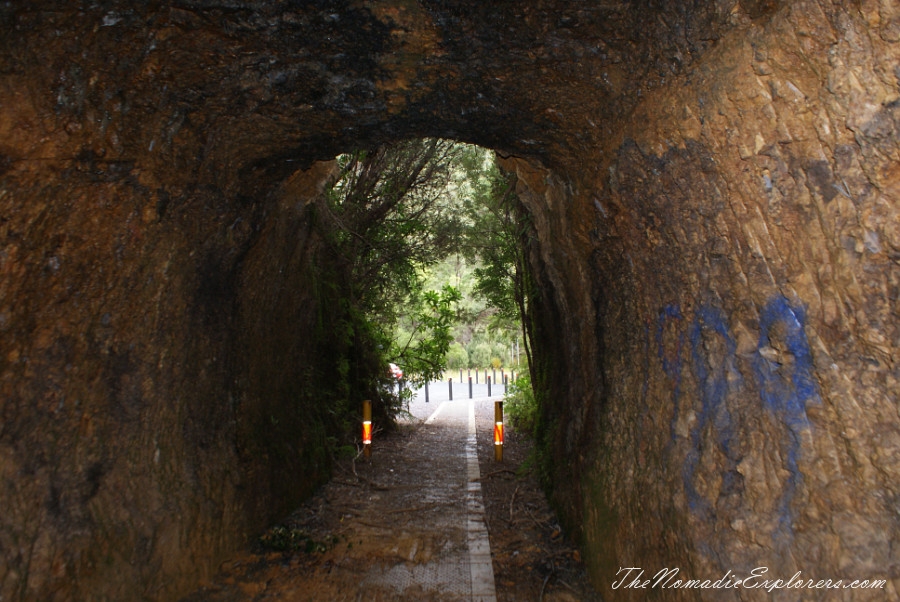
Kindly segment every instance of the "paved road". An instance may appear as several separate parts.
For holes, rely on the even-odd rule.
[[[428,416],[426,411],[429,406],[434,407],[441,402],[450,399],[451,388],[447,381],[432,381],[427,386],[427,393],[428,405],[418,411],[413,411],[413,407],[426,403],[426,386],[414,390],[414,398],[410,405],[410,411],[418,417],[423,418]],[[454,378],[452,384],[452,398],[456,400],[473,398],[477,399],[491,396],[502,398],[506,388],[502,385],[491,384],[490,396],[488,391],[488,385],[482,381],[475,385],[473,375],[472,392],[470,397],[469,386],[467,380],[461,385],[458,381],[458,377]]]
[[[424,394],[409,405],[414,418],[392,436],[374,437],[371,458],[357,461],[351,472],[345,469],[287,521],[292,530],[323,544],[321,555],[252,554],[223,564],[228,569],[217,580],[182,602],[223,602],[333,600],[370,600],[378,602],[496,602],[493,567],[482,499],[476,440],[476,411],[487,415],[493,407],[487,399],[424,402]]]

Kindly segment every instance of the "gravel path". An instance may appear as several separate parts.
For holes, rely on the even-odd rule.
[[[516,469],[527,456],[527,448],[515,443],[519,439],[512,432],[509,459],[500,465],[493,462],[492,427],[493,399],[425,402],[423,395],[410,402],[409,416],[396,432],[374,436],[371,459],[359,458],[339,466],[335,478],[282,524],[269,530],[257,545],[223,564],[221,574],[182,602],[308,601],[469,601],[488,602],[514,600],[600,600],[589,589],[575,551],[565,541],[533,477],[516,476]],[[513,516],[514,507],[522,512],[521,520]]]

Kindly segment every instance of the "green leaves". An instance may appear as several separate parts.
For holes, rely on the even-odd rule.
[[[406,341],[398,341],[393,353],[396,360],[404,369],[408,380],[415,384],[419,384],[440,378],[445,365],[445,359],[453,339],[451,330],[456,321],[456,306],[461,298],[459,289],[446,284],[440,292],[431,290],[421,290],[410,298],[409,303],[412,331]]]
[[[404,141],[337,157],[340,173],[314,210],[329,251],[329,263],[343,277],[336,280],[341,305],[324,308],[342,316],[329,322],[345,324],[348,330],[335,332],[351,363],[338,362],[338,376],[346,383],[347,399],[393,395],[387,372],[388,361],[398,364],[413,384],[441,377],[453,341],[454,327],[462,316],[472,324],[455,331],[461,334],[454,357],[457,364],[471,360],[463,346],[468,346],[470,355],[486,355],[479,364],[485,367],[511,348],[522,328],[521,315],[526,315],[528,294],[524,247],[532,229],[514,192],[514,179],[498,169],[491,151],[447,140],[421,139]],[[474,283],[462,281],[465,265],[474,266]],[[462,288],[472,291],[482,299],[462,301]],[[472,353],[480,338],[488,345],[487,353]],[[455,255],[455,268],[446,269],[439,262]],[[426,287],[430,271],[437,266],[436,281]]]
[[[512,338],[512,333],[520,331],[524,336],[526,357],[530,357],[529,301],[532,295],[526,252],[533,236],[533,228],[529,216],[515,194],[515,176],[501,172],[494,162],[476,154],[468,159],[467,165],[470,171],[471,193],[465,202],[468,225],[463,248],[466,255],[471,261],[479,261],[480,265],[475,271],[476,284],[473,291],[496,310],[490,325],[491,330],[505,332],[507,337]]]
[[[462,146],[454,142],[435,139],[420,139],[399,142],[370,151],[359,151],[339,157],[340,175],[331,187],[321,208],[328,230],[332,249],[353,276],[349,285],[355,304],[386,322],[396,319],[395,308],[419,283],[421,269],[435,263],[456,249],[461,228],[459,213],[453,210],[453,197],[448,187],[453,173],[453,167]]]
[[[510,382],[504,404],[504,409],[508,415],[511,422],[517,430],[528,433],[534,436],[539,423],[540,411],[539,406],[535,397],[529,374],[522,374],[515,380]]]
[[[462,228],[462,214],[458,209],[451,184],[463,145],[445,140],[421,139],[403,141],[371,150],[352,152],[337,158],[340,174],[315,207],[319,225],[329,248],[329,257],[343,277],[338,284],[347,306],[327,308],[342,313],[348,330],[345,336],[352,364],[339,371],[340,378],[354,382],[347,396],[392,396],[387,370],[388,361],[399,364],[408,380],[419,381],[441,374],[461,293],[452,287],[426,291],[424,284],[424,271],[458,249]],[[379,368],[368,361],[375,353]],[[388,414],[399,409],[395,406],[385,408]]]

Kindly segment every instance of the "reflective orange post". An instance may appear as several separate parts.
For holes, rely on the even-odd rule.
[[[362,434],[363,450],[366,458],[370,457],[371,453],[372,430],[371,409],[371,401],[366,399],[363,403],[363,413]]]
[[[501,462],[503,458],[503,444],[504,440],[503,423],[503,401],[495,401],[494,411],[495,417],[494,433],[495,457],[495,461]]]

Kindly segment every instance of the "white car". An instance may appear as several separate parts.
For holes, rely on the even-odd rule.
[[[403,377],[403,372],[395,363],[389,363],[389,371],[391,375],[397,380],[401,380]]]

